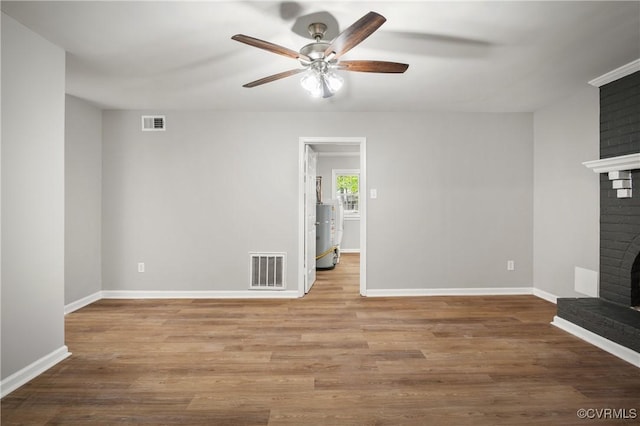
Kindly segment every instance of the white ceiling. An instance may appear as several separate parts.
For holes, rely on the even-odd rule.
[[[67,92],[110,109],[206,109],[240,111],[417,111],[434,110],[507,112],[534,111],[571,94],[592,79],[640,57],[640,1],[623,2],[491,2],[371,1],[277,2],[221,1],[205,2],[84,2],[1,2],[3,11],[67,51]],[[233,34],[242,33],[297,50],[309,41],[291,31],[298,17],[316,12],[328,12],[338,21],[341,31],[372,9],[386,17],[388,21],[370,37],[345,55],[342,59],[370,59],[409,63],[406,74],[345,73],[345,88],[330,99],[310,99],[299,85],[299,75],[250,89],[240,87],[245,83],[298,66],[297,61],[230,40]]]

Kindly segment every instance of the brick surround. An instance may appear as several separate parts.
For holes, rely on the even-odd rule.
[[[600,176],[600,208],[601,212],[600,225],[600,297],[612,302],[628,306],[636,306],[640,304],[638,287],[631,289],[631,268],[640,251],[640,170],[636,169],[632,173],[633,198],[627,199],[618,199],[606,174]],[[640,71],[600,87],[600,153],[602,159],[622,155],[640,153]]]
[[[633,193],[632,198],[618,198],[606,173],[600,175],[600,298],[558,298],[558,316],[579,326],[635,351],[640,353],[640,312],[630,308],[640,304],[640,169],[631,170]],[[627,76],[600,87],[600,159],[640,153],[640,70]]]

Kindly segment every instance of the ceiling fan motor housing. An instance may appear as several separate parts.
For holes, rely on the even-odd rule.
[[[321,60],[325,58],[324,54],[326,50],[329,46],[329,43],[320,41],[318,42],[308,44],[301,48],[300,53],[307,56],[313,60]]]

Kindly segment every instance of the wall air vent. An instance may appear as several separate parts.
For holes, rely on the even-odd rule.
[[[286,288],[286,253],[250,253],[250,289],[282,290]]]
[[[165,116],[159,116],[142,116],[142,131],[166,131],[166,120]]]

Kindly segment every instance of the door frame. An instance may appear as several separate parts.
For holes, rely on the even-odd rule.
[[[303,297],[305,294],[305,281],[307,273],[305,265],[305,237],[306,233],[305,226],[305,193],[306,189],[305,180],[305,153],[307,145],[359,145],[360,167],[360,195],[359,199],[360,217],[360,268],[359,272],[360,286],[360,295],[366,296],[366,247],[366,228],[367,208],[366,153],[366,137],[299,137],[299,148],[298,207],[299,205],[298,222],[298,297]]]
[[[305,265],[312,263],[315,265],[317,244],[317,208],[316,210],[317,196],[312,195],[311,190],[317,192],[317,184],[315,176],[317,176],[318,155],[309,144],[305,144],[304,162],[305,182],[305,190],[304,205],[305,209],[304,224],[305,234],[304,259]],[[305,276],[303,281],[304,291],[305,294],[309,292],[316,280],[316,268],[305,268]],[[311,238],[311,233],[313,233],[313,241],[310,242],[305,239]],[[312,205],[314,210],[310,212],[308,210]],[[313,167],[310,167],[310,163],[313,163]],[[312,282],[308,281],[313,278]],[[312,223],[309,222],[313,219]]]

